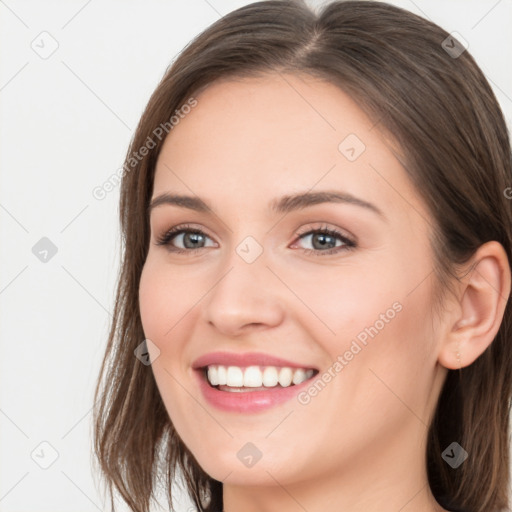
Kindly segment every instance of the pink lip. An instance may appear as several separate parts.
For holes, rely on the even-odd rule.
[[[278,405],[295,397],[303,388],[307,387],[316,376],[317,372],[309,379],[299,384],[283,388],[278,386],[266,390],[237,392],[222,391],[210,385],[206,378],[204,367],[212,365],[235,366],[241,367],[254,366],[272,366],[311,369],[318,369],[306,364],[297,363],[263,353],[254,352],[241,354],[226,352],[213,352],[202,356],[195,360],[192,366],[204,397],[212,406],[224,411],[247,413],[257,412]]]
[[[225,352],[213,352],[204,355],[195,360],[192,366],[195,370],[203,367],[216,364],[218,365],[243,367],[252,366],[273,366],[310,369],[317,369],[306,364],[295,363],[278,357],[263,353],[253,352],[241,354]]]
[[[204,370],[199,369],[194,372],[198,381],[201,391],[206,401],[216,408],[224,411],[242,413],[256,413],[275,406],[294,398],[299,392],[311,384],[311,381],[316,377],[316,373],[309,379],[297,385],[293,385],[285,388],[277,387],[262,391],[254,391],[236,392],[222,391],[210,385],[206,378]]]

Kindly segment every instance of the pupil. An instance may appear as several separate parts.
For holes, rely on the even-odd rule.
[[[186,233],[184,237],[184,246],[190,248],[198,245],[196,244],[201,241],[200,238],[202,238],[202,235],[198,233]],[[192,245],[191,246],[187,246],[187,241],[190,241]]]
[[[335,238],[330,235],[326,234],[315,234],[313,238],[313,245],[316,249],[320,248],[321,249],[325,248],[326,244],[328,244],[334,242],[335,245],[335,241],[334,239]],[[319,245],[315,244],[315,240],[319,240]],[[315,236],[319,238],[315,239]]]

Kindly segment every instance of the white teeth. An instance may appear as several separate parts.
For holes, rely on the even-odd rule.
[[[274,387],[279,384],[282,387],[287,387],[299,384],[312,377],[315,371],[311,369],[307,370],[302,368],[294,369],[287,367],[280,368],[273,366],[262,367],[256,366],[251,366],[244,368],[234,366],[210,365],[207,372],[207,379],[212,386],[225,385],[232,387],[246,387],[250,388],[267,387]]]
[[[278,383],[278,375],[277,368],[275,367],[269,366],[271,367],[266,367],[263,372],[262,381],[263,379],[263,385],[266,387],[275,387]]]
[[[219,384],[218,377],[218,368],[215,366],[211,366],[209,367],[208,368],[208,381],[214,386],[218,385]]]
[[[227,374],[226,367],[222,366],[218,366],[217,369],[217,381],[218,385],[226,385],[227,383]]]
[[[245,369],[244,374],[244,387],[260,387],[263,385],[262,380],[262,374],[258,366],[250,366]]]
[[[229,366],[227,370],[227,385],[234,387],[242,387],[244,384],[244,374],[241,368],[233,366]]]
[[[298,384],[306,380],[306,373],[305,371],[301,369],[297,369],[294,373],[293,378],[292,380],[293,384]]]
[[[289,386],[292,382],[293,376],[293,372],[291,368],[285,367],[280,369],[279,376],[279,383],[282,387],[286,387]]]

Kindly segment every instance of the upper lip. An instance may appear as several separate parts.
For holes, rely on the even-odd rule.
[[[317,369],[309,364],[303,364],[290,361],[282,358],[259,352],[236,353],[228,352],[213,352],[204,355],[196,359],[193,363],[192,368],[197,369],[212,365],[235,366],[241,367],[254,366],[272,366],[298,368],[311,369]]]

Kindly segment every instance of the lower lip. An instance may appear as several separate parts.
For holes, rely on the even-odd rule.
[[[205,399],[213,406],[221,410],[233,412],[248,413],[258,412],[276,406],[294,398],[301,390],[307,387],[316,376],[316,374],[309,379],[299,384],[287,387],[275,387],[262,391],[248,391],[236,392],[222,391],[211,386],[207,380],[203,370],[196,370],[195,372],[199,381],[199,385]]]

